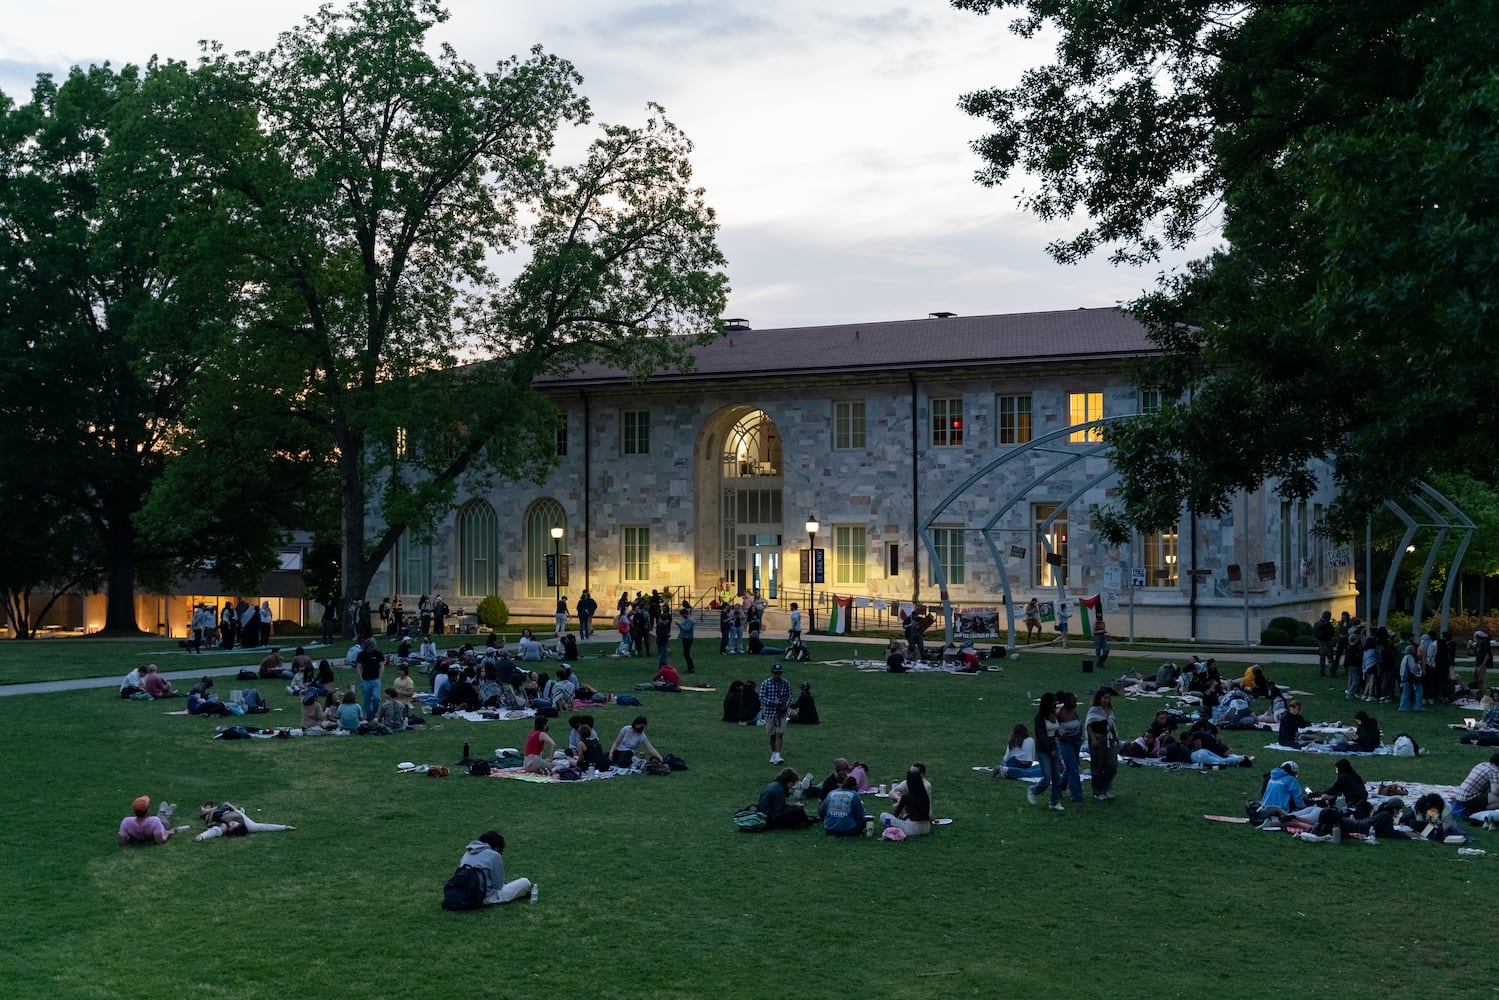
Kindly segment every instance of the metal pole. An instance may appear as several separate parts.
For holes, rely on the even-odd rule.
[[[815,621],[816,611],[815,588],[816,563],[815,532],[810,532],[809,537],[808,572],[810,597],[809,598],[809,619],[808,636],[815,634]]]

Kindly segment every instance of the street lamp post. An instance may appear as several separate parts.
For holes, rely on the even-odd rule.
[[[554,542],[554,554],[553,575],[557,601],[559,606],[561,601],[560,594],[561,566],[560,561],[560,542],[564,534],[564,528],[559,524],[554,524],[549,531]]]
[[[810,589],[808,636],[815,633],[816,602],[815,598],[816,570],[816,548],[815,543],[816,535],[820,527],[819,523],[814,517],[809,517],[804,526],[809,536],[808,571],[808,577]]]

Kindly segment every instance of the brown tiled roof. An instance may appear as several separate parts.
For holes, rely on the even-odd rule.
[[[711,344],[695,349],[696,366],[691,372],[663,371],[652,377],[652,382],[775,376],[888,372],[972,365],[1019,365],[1062,360],[1078,361],[1129,358],[1157,352],[1141,325],[1129,314],[1111,307],[1016,314],[923,319],[762,330],[732,330]],[[588,365],[569,376],[538,378],[538,385],[608,384],[627,380],[624,372],[601,365]]]

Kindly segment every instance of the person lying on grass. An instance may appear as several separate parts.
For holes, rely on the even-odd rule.
[[[201,806],[198,812],[209,828],[194,838],[196,843],[223,836],[245,836],[251,833],[268,832],[295,831],[297,827],[290,825],[260,823],[249,818],[241,808],[228,802],[216,803],[210,799]]]

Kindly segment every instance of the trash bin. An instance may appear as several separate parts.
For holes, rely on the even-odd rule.
[[[1094,671],[1094,661],[1090,658],[1082,658],[1082,673],[1089,674]]]

